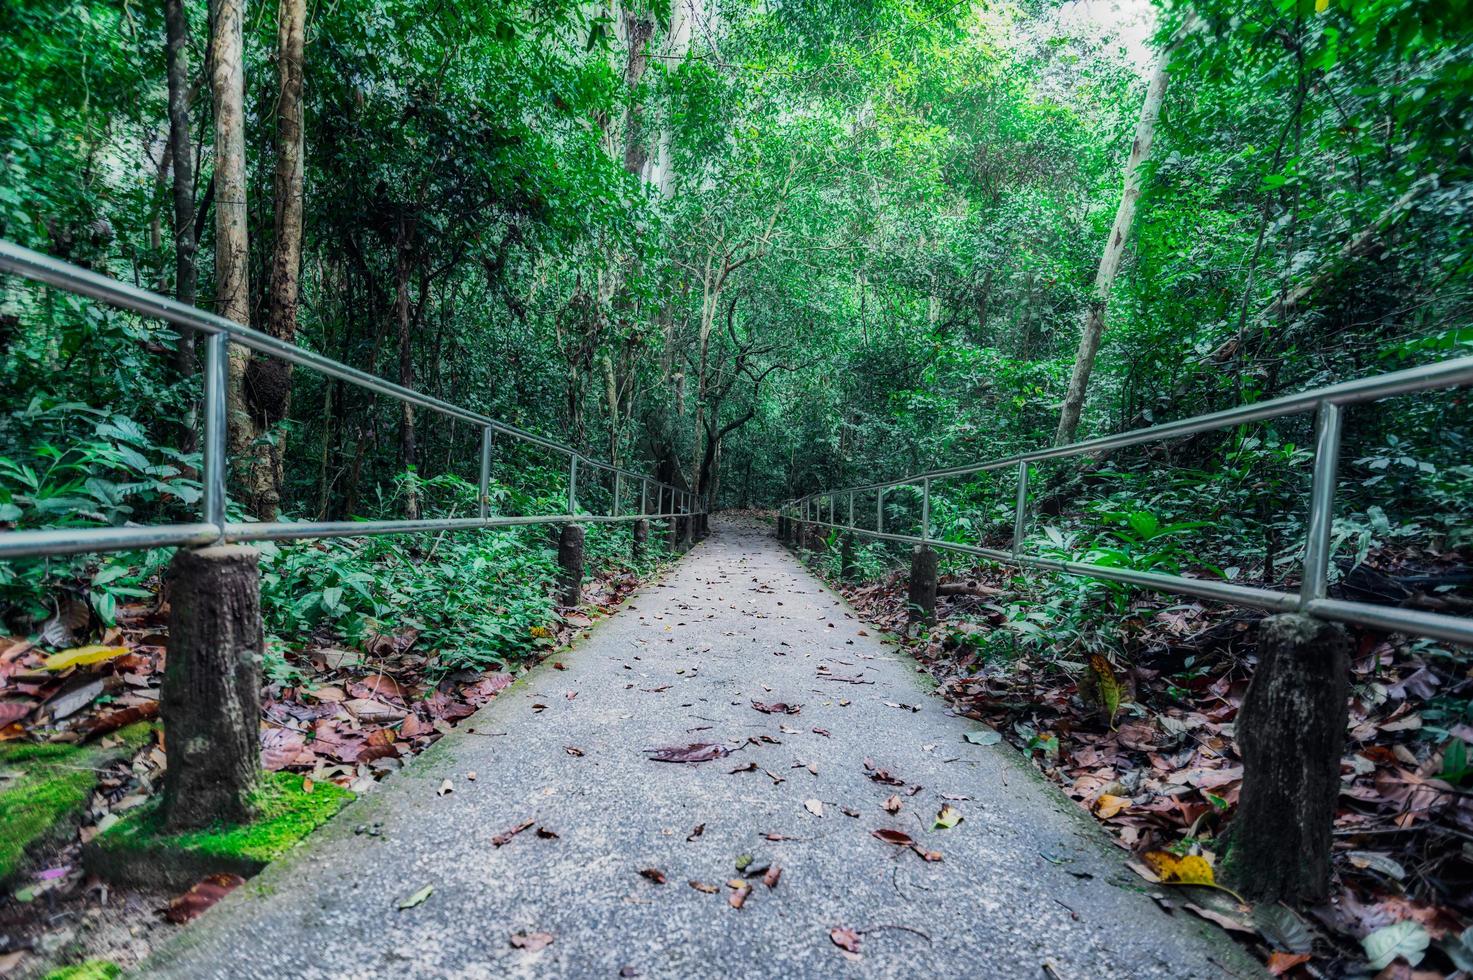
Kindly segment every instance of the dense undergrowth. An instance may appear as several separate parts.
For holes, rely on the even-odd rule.
[[[937,624],[917,632],[908,625],[904,580],[909,554],[893,544],[856,539],[854,581],[841,580],[842,538],[834,531],[808,559],[871,620],[903,637],[959,712],[987,723],[1110,829],[1129,850],[1221,859],[1244,775],[1232,727],[1255,664],[1256,611],[1158,594],[1098,580],[998,566],[943,551]],[[1278,974],[1306,968],[1314,976],[1364,975],[1407,968],[1373,956],[1389,935],[1411,940],[1405,960],[1436,972],[1468,969],[1473,960],[1473,850],[1473,683],[1467,652],[1435,642],[1353,628],[1352,708],[1335,829],[1334,876],[1331,901],[1309,909],[1245,906],[1212,889],[1157,888],[1158,902],[1220,923],[1251,944]],[[1409,545],[1372,512],[1347,513],[1336,526],[1340,553],[1331,596],[1463,611],[1473,606],[1466,498],[1442,495],[1467,477],[1466,467],[1453,467],[1430,492],[1448,511],[1428,524],[1438,529]],[[1225,574],[1181,541],[1231,544],[1233,527],[1166,522],[1141,507],[1169,498],[1172,488],[1142,472],[1134,487],[1098,501],[1075,520],[1040,519],[1022,553],[1214,578]],[[969,528],[941,508],[937,537],[966,542]],[[1288,520],[1285,549],[1295,558],[1300,545]],[[1245,566],[1237,575],[1261,580],[1263,567]],[[1424,469],[1407,460],[1392,462],[1408,473]],[[1388,470],[1373,456],[1361,465]]]

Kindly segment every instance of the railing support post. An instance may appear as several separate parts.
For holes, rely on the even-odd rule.
[[[255,816],[251,798],[259,777],[261,664],[264,654],[258,550],[240,545],[216,545],[198,549],[178,549],[166,573],[170,607],[168,655],[161,689],[160,708],[168,740],[169,762],[165,773],[162,808],[164,826],[171,830],[191,829],[218,823],[241,823]]]
[[[1223,865],[1225,876],[1249,899],[1312,903],[1322,901],[1329,895],[1331,849],[1350,694],[1350,642],[1341,626],[1296,613],[1266,617],[1258,626],[1258,663],[1236,720],[1236,733],[1245,768],[1239,807],[1228,829],[1228,846]]]
[[[210,334],[205,343],[205,364],[202,415],[202,518],[204,522],[215,525],[223,539],[226,520],[227,418],[228,358],[228,338],[224,333]]]
[[[1020,557],[1026,524],[1027,501],[1029,489],[1028,484],[1028,465],[1026,461],[1018,464],[1016,505],[1012,544],[1012,553],[1014,558]]]
[[[570,458],[570,475],[568,493],[568,512],[570,516],[576,514],[577,504],[578,456],[574,453]]]
[[[840,576],[843,580],[852,581],[856,576],[856,569],[854,559],[855,537],[853,531],[845,531],[842,536],[841,547]]]
[[[632,556],[635,561],[641,561],[646,557],[649,532],[649,523],[647,519],[641,518],[633,524],[632,551]]]
[[[937,552],[925,545],[915,545],[912,549],[911,567],[908,583],[908,601],[909,621],[911,625],[926,625],[934,621],[937,594],[939,565]]]
[[[489,516],[489,487],[491,472],[491,462],[494,439],[494,431],[489,425],[482,428],[481,452],[479,482],[479,517],[484,520]]]
[[[1316,441],[1305,549],[1300,591],[1300,610],[1305,609],[1312,600],[1324,598],[1327,594],[1329,556],[1338,468],[1341,427],[1341,408],[1333,402],[1323,400],[1318,407]],[[1267,578],[1272,578],[1272,569],[1266,569]]]
[[[584,529],[578,524],[569,523],[563,525],[560,532],[557,558],[560,571],[560,600],[563,607],[572,608],[578,606],[581,601],[581,589],[584,570]]]

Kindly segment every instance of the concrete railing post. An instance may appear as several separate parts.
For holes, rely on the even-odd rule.
[[[1301,614],[1284,614],[1263,619],[1258,628],[1258,664],[1236,720],[1236,734],[1245,767],[1239,806],[1227,831],[1228,845],[1223,864],[1224,876],[1250,899],[1313,903],[1329,895],[1332,837],[1347,723],[1350,686],[1350,643],[1343,627]]]
[[[854,558],[855,541],[853,532],[845,532],[842,537],[841,548],[840,577],[846,581],[853,580],[856,576],[856,569]]]
[[[689,550],[692,546],[694,542],[694,529],[695,515],[691,514],[687,514],[681,518],[681,541],[682,551]]]
[[[912,550],[911,568],[908,583],[908,598],[909,620],[912,625],[924,625],[934,621],[938,584],[938,554],[926,545],[915,545]]]
[[[681,537],[678,517],[672,515],[668,521],[668,537],[669,549],[672,554],[678,554],[680,550]]]
[[[254,816],[251,798],[259,777],[261,665],[264,654],[258,550],[240,545],[219,545],[196,549],[179,549],[166,572],[170,609],[167,656],[159,703],[169,749],[162,801],[164,826],[172,830],[192,829],[218,823],[241,823]]]
[[[576,607],[581,601],[581,589],[584,571],[584,529],[576,524],[564,524],[559,535],[557,559],[560,572],[560,601],[563,606],[569,608]]]
[[[634,560],[641,561],[646,557],[649,534],[649,522],[645,519],[639,519],[633,524],[632,556]]]

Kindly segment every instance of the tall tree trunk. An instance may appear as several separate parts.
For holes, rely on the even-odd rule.
[[[173,226],[175,261],[175,299],[192,307],[196,301],[196,258],[193,152],[190,131],[190,90],[188,54],[189,24],[182,0],[164,0],[166,35],[169,140],[172,162]],[[176,371],[183,377],[191,376],[196,372],[195,332],[183,329],[179,332],[174,361]],[[196,409],[192,404],[182,432],[182,448],[186,451],[193,449]]]
[[[211,88],[214,112],[214,171],[216,239],[215,306],[221,316],[244,325],[249,325],[248,252],[243,97],[243,0],[211,0]],[[255,443],[259,434],[246,395],[246,377],[250,353],[239,345],[230,345],[227,402],[230,454],[243,471],[243,488],[248,504],[254,500],[259,468]]]
[[[1068,390],[1065,397],[1055,438],[1056,446],[1072,442],[1076,435],[1090,377],[1102,338],[1108,298],[1129,238],[1137,201],[1140,194],[1140,168],[1149,155],[1169,76],[1167,68],[1170,58],[1190,25],[1190,21],[1160,55],[1148,87],[1130,154],[1126,165],[1123,194],[1098,268],[1093,294],[1086,308],[1080,341]]]
[[[399,366],[399,384],[406,388],[412,388],[414,384],[414,372],[411,341],[411,317],[409,293],[409,282],[411,267],[409,218],[400,218],[396,273],[395,314],[398,332]],[[414,407],[406,401],[401,403],[400,449],[402,467],[406,471],[414,471],[417,466]],[[419,495],[411,482],[406,501],[406,516],[411,520],[419,518]],[[410,472],[409,477],[412,481],[417,474]]]
[[[637,178],[642,178],[649,154],[644,143],[643,104],[634,94],[648,65],[649,58],[648,43],[653,33],[654,25],[652,18],[638,16],[629,10],[624,12],[624,25],[628,48],[625,76],[625,83],[631,98],[625,125],[623,162],[626,170]]]
[[[278,0],[278,57],[279,91],[276,126],[276,156],[274,180],[274,231],[267,300],[267,332],[290,343],[296,337],[303,224],[303,192],[304,140],[303,107],[305,0]],[[279,505],[284,476],[285,431],[278,429],[270,449],[270,487],[256,502],[257,516],[264,520],[273,519]],[[275,386],[272,415],[287,416],[290,404],[291,364],[272,360]]]

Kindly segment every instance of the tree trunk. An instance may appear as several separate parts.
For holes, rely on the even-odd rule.
[[[195,261],[197,247],[194,235],[195,210],[194,197],[193,147],[191,142],[189,105],[190,93],[188,52],[189,24],[182,0],[163,0],[167,37],[167,67],[169,142],[171,151],[175,258],[175,299],[189,306],[195,305],[197,276]],[[196,373],[194,331],[181,331],[175,357],[176,370],[184,377]]]
[[[1093,294],[1086,308],[1080,342],[1055,437],[1055,445],[1064,445],[1075,440],[1090,377],[1102,337],[1108,297],[1120,265],[1131,230],[1137,200],[1140,194],[1140,167],[1148,157],[1168,80],[1167,65],[1186,28],[1159,57],[1144,100],[1133,144],[1126,164],[1123,194],[1097,272]]]
[[[397,256],[396,275],[395,313],[398,334],[399,370],[398,383],[406,389],[414,386],[414,372],[411,341],[411,318],[409,294],[410,260],[406,219],[401,219]],[[418,491],[413,482],[416,478],[417,456],[414,410],[410,403],[404,400],[401,404],[400,446],[401,465],[410,481],[406,498],[406,517],[411,520],[419,519],[420,514]]]
[[[1238,809],[1228,830],[1229,844],[1224,863],[1225,876],[1250,899],[1316,903],[1328,897],[1332,832],[1348,718],[1349,680],[1349,640],[1340,626],[1297,613],[1264,618],[1259,627],[1257,667],[1237,718],[1236,732],[1244,763],[1244,780]]]
[[[572,608],[578,606],[581,601],[581,589],[584,570],[584,531],[581,526],[574,524],[562,525],[559,537],[557,559],[560,569],[560,602],[564,607]]]
[[[912,559],[908,585],[909,623],[923,625],[934,621],[938,582],[938,554],[925,545],[915,545],[912,550]]]
[[[243,100],[243,0],[211,0],[211,87],[214,111],[215,267],[216,310],[221,316],[243,325],[249,325],[248,245]],[[248,506],[252,506],[263,475],[256,443],[259,433],[246,395],[246,378],[250,357],[247,348],[232,344],[229,350],[229,379],[227,398],[230,454],[242,472],[243,494]]]
[[[628,49],[625,77],[625,84],[631,98],[625,126],[623,161],[625,169],[637,178],[642,178],[648,155],[644,143],[643,120],[643,103],[634,95],[649,62],[648,44],[654,29],[653,19],[642,18],[630,11],[625,11],[623,17]]]
[[[239,545],[223,545],[194,550],[181,548],[175,553],[168,574],[170,612],[168,651],[160,701],[168,758],[162,801],[164,824],[170,830],[197,828],[217,823],[241,823],[254,816],[251,798],[259,774],[261,662],[264,652],[257,550]]]
[[[279,91],[276,126],[276,162],[273,187],[274,199],[274,237],[269,273],[266,329],[271,335],[289,342],[294,341],[297,323],[303,224],[303,165],[304,149],[303,94],[305,0],[278,0],[278,57]],[[278,428],[271,446],[270,488],[255,502],[257,518],[268,521],[276,516],[284,479],[285,431]],[[266,421],[274,426],[290,412],[291,364],[274,360],[270,362],[274,382],[271,410]]]

